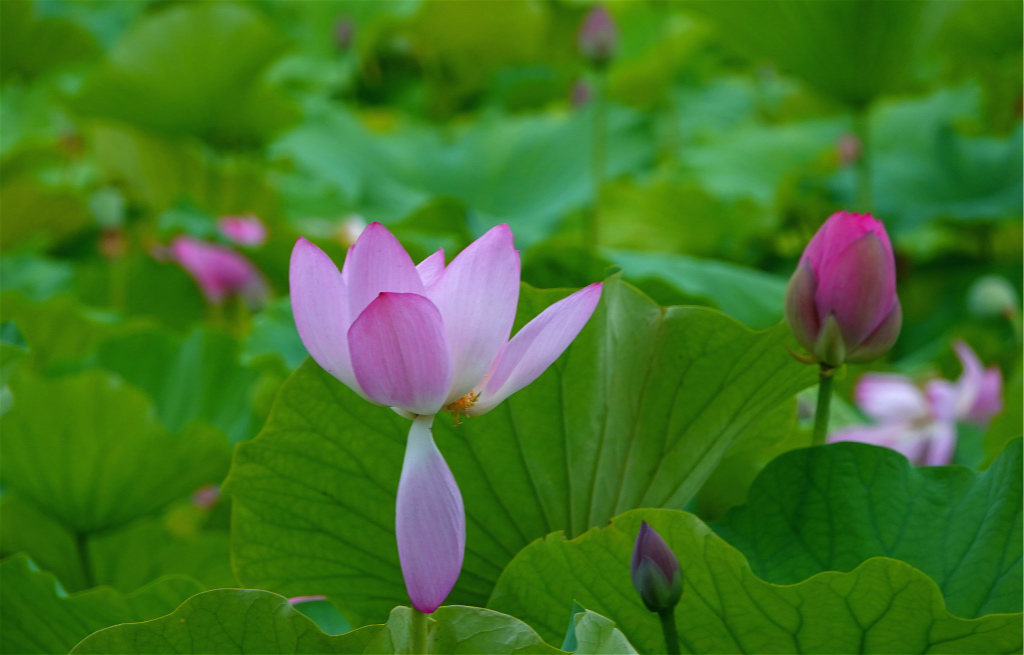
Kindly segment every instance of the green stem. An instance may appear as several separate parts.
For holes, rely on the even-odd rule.
[[[427,652],[427,619],[428,615],[414,608],[411,623],[411,642],[413,655],[425,655]]]
[[[75,541],[76,549],[81,568],[83,572],[83,577],[86,589],[92,588],[96,586],[92,570],[91,561],[88,548],[88,535],[82,531],[75,533]]]
[[[820,372],[820,378],[814,429],[812,441],[812,445],[823,445],[827,436],[832,392],[834,368],[822,362]]]
[[[868,106],[857,108],[855,116],[855,130],[860,143],[860,154],[856,161],[857,181],[857,211],[869,213],[873,211],[873,199],[871,175],[871,158],[870,119]]]
[[[679,655],[680,651],[679,646],[679,642],[674,614],[674,608],[669,609],[658,612],[666,644],[666,653],[669,655]]]
[[[598,72],[594,98],[592,106],[593,115],[592,130],[592,151],[591,170],[593,189],[593,205],[587,217],[585,232],[586,247],[592,255],[596,255],[599,243],[601,194],[603,181],[606,170],[607,104],[606,99],[606,73],[602,70]]]

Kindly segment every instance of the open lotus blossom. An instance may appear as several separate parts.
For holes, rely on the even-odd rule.
[[[953,345],[964,371],[956,382],[940,379],[931,380],[921,389],[908,378],[897,374],[868,373],[860,378],[854,392],[856,402],[863,412],[877,421],[876,425],[847,427],[830,434],[829,442],[854,441],[884,446],[898,451],[916,465],[934,466],[950,464],[953,460],[957,441],[957,422],[967,422],[983,427],[1002,410],[1002,376],[998,367],[984,368],[977,356],[967,344],[961,341]]]
[[[320,366],[368,401],[393,408],[413,420],[396,502],[396,534],[406,587],[415,608],[429,614],[443,602],[458,578],[464,550],[465,528],[462,498],[446,462],[434,443],[430,428],[435,413],[448,410],[456,417],[481,415],[537,378],[569,345],[589,319],[600,299],[601,283],[593,284],[550,306],[510,339],[520,289],[520,261],[508,225],[496,226],[471,244],[446,266],[442,250],[416,265],[391,232],[378,223],[371,223],[348,251],[341,273],[327,255],[303,238],[297,241],[289,267],[292,305],[298,332],[309,353]]]
[[[857,214],[843,211],[832,215],[822,226],[806,247],[786,292],[786,318],[796,338],[815,360],[834,367],[846,362],[866,362],[877,358],[889,350],[898,336],[902,320],[901,307],[896,293],[895,264],[892,246],[882,223],[867,214]]]
[[[265,300],[268,290],[266,281],[260,272],[246,257],[226,247],[206,242],[187,236],[179,236],[174,239],[164,252],[166,256],[180,264],[195,280],[203,294],[210,303],[219,304],[232,295],[238,295],[251,305],[259,305]]]
[[[223,236],[235,244],[247,247],[255,247],[265,244],[267,237],[267,228],[260,219],[252,214],[242,216],[223,216],[217,222],[219,230]]]

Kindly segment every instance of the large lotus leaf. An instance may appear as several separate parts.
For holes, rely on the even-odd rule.
[[[968,617],[1021,611],[1022,489],[1021,443],[1018,439],[988,471],[980,474],[964,467],[914,467],[901,455],[888,449],[851,442],[789,452],[770,463],[751,488],[749,504],[734,509],[713,527],[721,537],[745,554],[754,573],[771,582],[789,585],[823,571],[850,571],[871,557],[886,556],[907,562],[931,577],[943,592],[947,608],[954,615]]]
[[[886,1],[840,0],[832,2],[820,2],[816,0],[771,0],[755,3],[711,2],[687,2],[684,8],[714,19],[724,39],[755,60],[769,59],[785,72],[799,76],[820,90],[852,105],[864,106],[880,94],[907,91],[911,68],[918,51],[933,35],[946,3],[929,3],[919,0],[892,2]]]
[[[86,314],[81,305],[68,296],[61,296],[45,302],[34,302],[18,292],[6,292],[2,297],[0,316],[4,322],[13,322],[17,327],[29,349],[25,364],[33,369],[43,371],[71,363],[87,355],[110,330],[110,326]]]
[[[786,280],[770,274],[725,262],[689,257],[685,255],[628,251],[613,251],[607,254],[613,263],[621,267],[628,277],[637,279],[657,278],[677,288],[687,295],[704,299],[716,308],[753,328],[761,329],[776,324],[782,317]]]
[[[239,363],[240,344],[230,336],[198,328],[182,341],[162,331],[150,329],[116,337],[101,343],[97,351],[96,360],[102,367],[115,372],[153,398],[158,415],[169,431],[178,432],[197,419],[202,420],[225,432],[233,442],[247,438],[256,432],[255,418],[249,402],[250,391],[258,375]]]
[[[313,621],[291,607],[287,599],[267,591],[232,589],[220,589],[199,594],[189,599],[170,615],[143,623],[116,626],[100,631],[81,642],[71,653],[105,653],[140,654],[148,653],[249,654],[333,653],[338,654],[373,653],[411,653],[410,627],[412,610],[406,607],[395,607],[386,624],[369,626],[338,636],[323,634]],[[440,654],[482,653],[509,654],[556,654],[562,652],[548,645],[527,625],[512,617],[477,607],[445,606],[430,616],[429,652]]]
[[[904,562],[883,558],[870,559],[851,572],[824,572],[793,586],[779,586],[760,579],[751,571],[742,554],[720,539],[695,516],[675,510],[644,509],[627,512],[604,528],[596,528],[571,541],[557,532],[526,547],[506,568],[488,605],[521,618],[551,640],[564,630],[564,610],[574,599],[615,622],[640,653],[666,652],[657,615],[645,609],[629,577],[631,554],[641,520],[647,521],[664,538],[681,562],[684,580],[682,599],[674,611],[683,653],[1009,653],[1021,651],[1022,615],[993,615],[971,620],[954,617],[945,609],[940,590],[930,578]]]
[[[174,5],[138,21],[111,51],[108,62],[90,79],[76,102],[76,109],[83,114],[119,120],[170,134],[196,136],[221,146],[244,146],[256,144],[291,121],[292,111],[279,94],[260,83],[259,75],[288,46],[284,39],[256,9],[242,5],[225,3]]]
[[[182,577],[163,578],[131,594],[125,595],[106,586],[69,596],[50,573],[39,571],[28,557],[20,555],[5,559],[0,565],[3,583],[0,587],[0,653],[39,654],[66,653],[81,640],[97,630],[120,623],[149,620],[169,613],[182,602],[202,589],[195,581]]]
[[[59,66],[77,63],[96,54],[98,48],[91,34],[83,27],[67,19],[51,16],[37,17],[33,15],[38,6],[32,2],[5,2],[0,5],[0,77],[5,83],[14,78],[31,80]]]
[[[611,278],[595,315],[565,355],[534,383],[482,417],[474,417],[453,428],[447,415],[435,419],[434,436],[452,469],[465,499],[468,529],[466,562],[450,602],[483,605],[504,565],[529,542],[557,529],[575,536],[632,507],[684,507],[734,443],[755,438],[765,417],[814,379],[814,371],[795,362],[784,349],[789,332],[783,325],[755,334],[717,311],[687,307],[661,308],[628,285]],[[327,594],[355,625],[382,618],[394,605],[407,601],[394,538],[394,502],[409,422],[385,408],[369,405],[310,361],[285,381],[264,431],[252,441],[239,444],[225,491],[233,497],[233,562],[242,584],[291,596]],[[523,286],[517,320],[519,326],[566,292],[540,291]]]
[[[482,117],[453,136],[426,127],[402,128],[383,135],[372,132],[358,117],[331,106],[313,106],[310,121],[282,136],[271,149],[274,156],[292,161],[301,172],[340,191],[366,219],[397,222],[437,195],[458,199],[489,224],[507,221],[516,233],[518,245],[528,246],[551,233],[567,212],[591,203],[593,192],[590,158],[592,123],[588,110],[564,116]],[[613,106],[608,113],[607,173],[609,177],[640,169],[653,158],[653,139],[650,125],[636,112]]]
[[[31,502],[74,532],[85,534],[116,528],[157,510],[205,483],[219,482],[227,467],[229,447],[222,433],[198,424],[177,435],[167,432],[154,417],[151,403],[141,392],[97,370],[51,380],[34,377],[27,371],[18,371],[11,385],[16,402],[5,418],[0,443],[4,456],[0,479],[5,488]]]

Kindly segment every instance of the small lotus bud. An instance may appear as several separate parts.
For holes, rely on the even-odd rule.
[[[578,35],[578,45],[581,53],[595,66],[604,67],[609,63],[616,53],[618,46],[618,31],[612,16],[606,7],[599,5],[592,8],[583,19]]]
[[[334,41],[336,46],[339,51],[345,51],[349,49],[354,39],[355,31],[355,20],[350,16],[342,16],[336,22],[334,28]]]
[[[996,275],[986,275],[976,280],[972,285],[968,293],[968,307],[972,314],[980,318],[999,317],[1008,317],[1017,312],[1019,306],[1017,293],[1010,282],[1003,277]]]
[[[648,609],[653,612],[660,612],[671,609],[679,602],[682,592],[683,577],[678,560],[661,536],[645,522],[642,522],[635,544],[631,562],[631,575],[634,586]]]
[[[574,81],[570,90],[570,102],[574,108],[578,109],[586,105],[591,99],[593,94],[590,86],[584,79],[578,79]]]
[[[191,499],[194,506],[207,511],[211,510],[220,502],[220,494],[219,485],[215,484],[208,484],[202,486],[193,493]]]
[[[861,215],[843,211],[832,215],[818,231],[806,248],[787,289],[785,307],[787,320],[797,340],[815,360],[834,367],[846,362],[866,362],[877,358],[889,350],[898,336],[902,320],[901,307],[896,293],[895,262],[891,244],[882,223],[868,214]]]

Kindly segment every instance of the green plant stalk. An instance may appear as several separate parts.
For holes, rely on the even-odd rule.
[[[412,609],[411,632],[411,639],[412,653],[415,655],[426,655],[427,651],[427,627],[428,623],[427,619],[428,615],[414,608]]]
[[[832,392],[834,368],[822,362],[821,367],[815,422],[812,440],[812,445],[823,445],[827,436]]]
[[[666,653],[669,655],[679,655],[680,651],[679,646],[679,642],[674,614],[674,608],[669,609],[658,612],[666,644]]]
[[[88,534],[81,532],[75,532],[75,542],[76,550],[82,571],[86,590],[96,586],[92,570],[91,561],[88,549]]]
[[[600,70],[597,75],[597,80],[592,109],[593,113],[592,122],[591,172],[593,189],[593,201],[591,210],[587,216],[585,230],[585,238],[587,250],[593,255],[597,255],[600,233],[600,215],[603,181],[606,170],[607,106],[606,95],[607,84],[605,70]]]
[[[872,143],[870,137],[870,120],[868,106],[864,106],[857,109],[855,115],[855,131],[860,143],[860,154],[856,161],[857,197],[857,211],[870,214],[873,210],[872,173],[871,161],[872,151]]]

